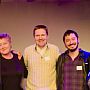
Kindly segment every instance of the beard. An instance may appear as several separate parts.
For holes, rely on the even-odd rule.
[[[73,52],[77,50],[78,46],[78,43],[76,47],[77,48],[71,49],[68,48],[68,51]]]
[[[77,46],[76,48],[72,49],[67,49],[71,52],[77,51],[75,50],[79,47]]]

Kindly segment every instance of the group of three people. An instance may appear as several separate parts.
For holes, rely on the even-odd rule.
[[[0,90],[36,90],[89,90],[90,78],[90,53],[85,51],[84,51],[78,47],[79,43],[79,38],[77,33],[73,30],[68,30],[64,33],[63,37],[63,41],[67,49],[64,53],[60,53],[59,48],[55,45],[48,43],[48,28],[44,25],[36,25],[33,31],[33,35],[35,40],[35,44],[33,45],[28,46],[30,47],[25,48],[24,54],[24,58],[23,60],[23,56],[19,55],[19,53],[12,50],[11,38],[8,34],[2,33],[4,34],[0,34],[0,88],[1,88]],[[24,88],[21,87],[21,82],[23,78],[27,78],[26,87]]]

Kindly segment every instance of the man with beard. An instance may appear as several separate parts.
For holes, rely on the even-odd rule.
[[[67,30],[64,34],[63,37],[63,41],[67,50],[59,56],[58,61],[56,65],[57,77],[57,90],[89,90],[88,84],[89,85],[90,83],[90,53],[83,50],[78,47],[79,43],[79,39],[78,35],[75,31],[71,30]]]
[[[58,59],[59,54],[59,50],[58,47],[47,42],[48,38],[48,30],[46,26],[44,25],[39,25],[35,26],[35,27],[33,31],[33,35],[35,40],[35,44],[30,46],[25,49],[24,57],[26,68],[27,66],[28,72],[27,81],[27,85],[26,90],[57,90],[56,87],[56,62]]]

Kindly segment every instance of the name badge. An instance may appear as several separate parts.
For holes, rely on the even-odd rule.
[[[51,60],[50,59],[50,57],[45,57],[45,61]]]
[[[76,66],[76,70],[82,70],[82,66]]]

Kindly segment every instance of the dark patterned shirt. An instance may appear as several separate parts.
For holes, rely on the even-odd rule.
[[[79,56],[74,59],[74,61],[70,58],[72,57],[66,56],[67,59],[65,63],[64,62],[63,76],[63,90],[83,90],[83,88],[84,76],[83,71],[83,61],[79,59]]]
[[[68,54],[68,50],[67,50],[59,56],[58,61],[56,64],[56,73],[57,71],[56,76],[56,80],[57,90],[90,90],[87,83],[90,78],[89,74],[88,74],[90,70],[90,53],[83,50],[79,49],[79,54],[74,60],[74,62]]]

